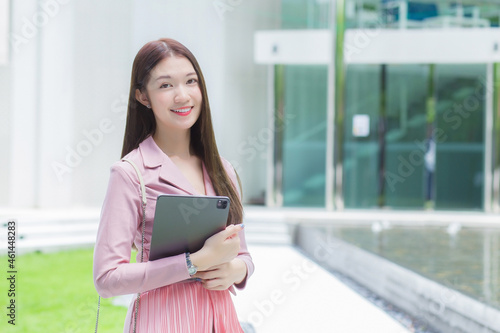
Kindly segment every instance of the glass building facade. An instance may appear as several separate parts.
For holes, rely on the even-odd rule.
[[[363,63],[347,62],[344,55],[353,50],[339,49],[339,40],[350,31],[361,31],[366,36],[376,36],[381,30],[407,32],[418,30],[466,28],[493,29],[498,26],[499,6],[493,2],[441,2],[437,4],[407,1],[326,1],[282,0],[282,28],[288,30],[330,30],[338,43],[331,64],[273,64],[275,122],[274,177],[275,205],[289,207],[324,207],[336,209],[370,209],[375,208],[495,211],[498,207],[500,139],[498,65],[494,62],[459,62],[453,57],[434,63],[413,61],[392,63],[379,60]],[[329,132],[335,143],[329,144]],[[329,108],[333,110],[333,120],[329,115]]]

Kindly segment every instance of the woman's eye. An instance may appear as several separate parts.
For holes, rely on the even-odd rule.
[[[187,82],[187,84],[196,84],[198,81],[195,79],[189,79]]]
[[[171,84],[167,83],[165,83],[161,85],[160,88],[166,88],[171,87]]]

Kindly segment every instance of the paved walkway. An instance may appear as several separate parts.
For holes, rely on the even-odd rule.
[[[352,333],[405,333],[410,332],[381,310],[343,284],[328,272],[301,254],[292,247],[288,246],[256,245],[249,244],[249,249],[252,255],[256,269],[246,288],[233,298],[240,320],[253,324],[256,333],[267,333],[286,332],[290,333],[319,332]]]
[[[286,333],[323,332],[348,333],[405,333],[409,332],[384,312],[347,287],[331,274],[305,257],[291,246],[286,223],[289,219],[301,220],[301,213],[316,220],[328,220],[333,217],[329,213],[319,212],[313,218],[311,210],[275,210],[249,207],[246,216],[247,238],[250,250],[256,265],[256,270],[246,289],[238,292],[238,296],[233,298],[241,321],[253,324],[256,333]],[[63,249],[65,244],[52,244],[48,247],[46,232],[49,227],[50,234],[59,229],[58,240],[65,239],[76,234],[86,236],[83,240],[74,243],[78,246],[92,244],[95,238],[99,209],[82,211],[6,211],[0,214],[1,219],[16,218],[20,223],[20,232],[24,232],[30,237],[26,237],[27,246],[32,238],[33,245],[26,250],[38,249],[49,250]],[[341,219],[360,219],[368,216],[351,216],[347,213]],[[69,230],[61,229],[59,223],[63,223]],[[119,298],[116,303],[124,301]]]

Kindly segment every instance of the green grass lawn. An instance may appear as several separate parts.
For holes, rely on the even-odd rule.
[[[93,285],[92,270],[92,263],[93,249],[85,249],[46,254],[35,253],[17,256],[16,261],[17,276],[16,285],[16,326],[9,325],[6,306],[10,300],[8,296],[9,284],[7,280],[7,273],[8,267],[7,256],[0,256],[0,267],[3,267],[4,276],[0,280],[1,319],[0,326],[0,332],[22,332],[31,333],[42,332],[61,333],[94,332],[98,295]],[[125,307],[113,306],[110,299],[102,299],[98,332],[122,332],[127,309]]]

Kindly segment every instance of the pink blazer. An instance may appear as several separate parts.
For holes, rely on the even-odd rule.
[[[93,276],[96,289],[103,298],[146,291],[182,281],[190,278],[184,254],[148,262],[153,221],[157,196],[161,194],[196,194],[194,188],[178,168],[158,146],[150,136],[141,143],[138,148],[129,153],[126,158],[131,160],[137,165],[143,176],[146,189],[147,201],[144,249],[144,262],[140,263],[142,207],[140,186],[136,172],[129,163],[122,161],[117,162],[112,166],[108,188],[101,214],[94,252]],[[254,266],[245,239],[244,230],[239,235],[241,242],[238,258],[242,259],[247,265],[247,276],[243,282],[235,286],[240,289],[244,287],[248,278],[253,274]],[[239,189],[234,169],[226,160],[222,159],[225,169],[237,190]],[[216,195],[204,165],[203,164],[204,183],[207,195]],[[133,243],[138,248],[137,263],[130,263],[131,250]],[[229,289],[234,293],[233,286]]]

